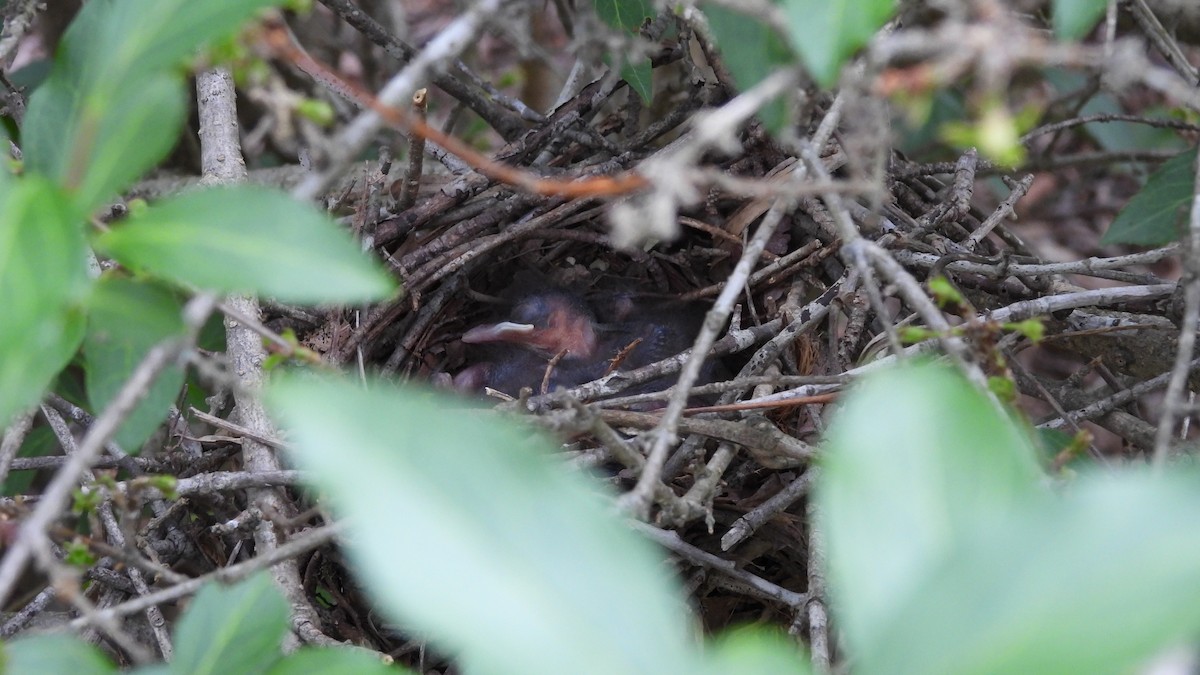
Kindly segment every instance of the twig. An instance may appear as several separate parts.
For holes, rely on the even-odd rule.
[[[183,339],[174,339],[157,345],[150,350],[109,405],[97,418],[95,423],[79,445],[79,449],[54,476],[43,492],[37,506],[22,525],[17,539],[0,562],[0,605],[9,598],[34,546],[44,541],[45,531],[61,512],[80,478],[140,400],[145,396],[156,376],[187,347],[191,345],[216,303],[216,297],[210,294],[201,294],[188,302],[184,309],[184,321],[187,331]]]
[[[1193,192],[1188,231],[1186,239],[1186,254],[1182,257],[1185,271],[1184,283],[1184,308],[1175,361],[1163,403],[1163,411],[1156,430],[1153,463],[1159,470],[1164,468],[1169,455],[1171,437],[1175,430],[1176,421],[1185,405],[1183,396],[1189,373],[1189,364],[1194,353],[1196,332],[1200,319],[1200,171],[1194,177]]]

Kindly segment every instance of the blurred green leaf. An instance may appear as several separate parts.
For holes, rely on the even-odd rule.
[[[811,672],[806,656],[793,640],[780,631],[759,626],[752,626],[732,630],[720,635],[708,649],[705,672],[714,675],[726,675],[730,673],[772,675],[792,674],[801,675]]]
[[[175,145],[187,112],[186,96],[183,84],[177,76],[157,75],[114,89],[107,114],[95,120],[98,128],[93,139],[79,139],[84,142],[79,154],[71,157],[73,169],[83,167],[84,174],[80,177],[68,176],[69,185],[77,185],[75,196],[82,209],[103,204],[115,194],[160,162]],[[81,123],[88,124],[93,120],[84,119]],[[84,157],[82,151],[91,151]]]
[[[188,0],[104,0],[85,4],[65,34],[60,52],[56,59],[56,70],[61,66],[75,83],[85,83],[100,90],[123,81],[138,79],[177,68],[201,47],[231,32],[263,8],[279,4],[278,0],[210,0],[203,2]]]
[[[170,665],[171,671],[180,675],[230,674],[251,675],[267,672],[281,657],[281,643],[288,626],[289,611],[288,604],[267,573],[261,572],[230,587],[211,583],[199,590],[174,630],[175,653]]]
[[[791,62],[792,56],[780,37],[759,20],[717,4],[705,3],[704,9],[725,62],[739,89],[746,90],[757,84],[776,68]],[[776,99],[759,112],[769,132],[777,133],[786,122],[786,106],[782,100]]]
[[[889,673],[1021,675],[1031,673],[1098,675],[1132,673],[1161,650],[1191,641],[1200,627],[1200,534],[1194,525],[1200,518],[1200,481],[1196,475],[1153,476],[1148,473],[1093,474],[1079,480],[1062,499],[1049,503],[1038,501],[1013,506],[1004,520],[977,529],[937,565],[927,571],[906,601],[905,615],[873,645],[871,662],[885,662]]]
[[[101,675],[118,672],[113,664],[95,647],[74,636],[62,635],[37,635],[18,638],[4,644],[4,672],[14,675],[23,674],[33,674],[72,673],[92,675]]]
[[[349,518],[348,553],[382,611],[426,634],[442,649],[461,658],[466,672],[523,674],[693,672],[686,607],[660,553],[620,522],[595,484],[551,456],[552,444],[514,420],[463,412],[464,402],[417,389],[371,383],[367,389],[352,381],[293,377],[276,381],[267,389],[267,402],[288,429],[300,465],[312,471],[337,511]]]
[[[1101,244],[1125,243],[1148,246],[1159,246],[1174,241],[1180,236],[1183,221],[1193,198],[1197,153],[1194,149],[1171,158],[1151,175],[1142,188],[1118,214],[1100,241]]]
[[[331,127],[336,120],[336,113],[333,107],[328,102],[317,99],[302,99],[296,106],[296,113],[301,116],[323,127]]]
[[[88,395],[93,410],[99,412],[113,399],[151,347],[169,337],[183,335],[184,327],[181,317],[181,305],[170,292],[151,283],[106,276],[98,283],[89,302],[88,330],[84,343],[85,369]],[[137,454],[142,444],[161,423],[178,394],[184,378],[184,369],[175,363],[161,372],[142,401],[127,418],[114,439],[128,452]]]
[[[213,188],[165,200],[99,237],[97,244],[127,266],[198,287],[227,292],[250,292],[272,296],[286,302],[358,302],[385,298],[395,289],[392,280],[362,253],[352,239],[321,212],[282,193],[254,187]]]
[[[84,323],[78,307],[88,287],[85,259],[85,242],[79,219],[68,208],[69,201],[48,181],[30,176],[3,192],[0,208],[0,307],[4,310],[0,324],[0,427],[5,426],[13,414],[38,400],[55,376],[70,360],[83,336]]]
[[[940,307],[953,306],[961,305],[965,303],[965,299],[955,286],[943,275],[938,275],[928,280],[929,289],[933,297]]]
[[[598,14],[607,24],[632,35],[637,35],[643,23],[656,15],[652,2],[648,0],[596,0],[595,5]],[[653,99],[652,67],[648,58],[630,54],[606,55],[605,60],[611,67],[616,63],[620,63],[620,75],[639,96],[645,104]]]
[[[1043,319],[1039,318],[1034,318],[1018,322],[1012,322],[1004,324],[1004,328],[1021,334],[1035,343],[1041,342],[1045,335],[1045,324]]]
[[[186,113],[183,86],[178,77],[162,74],[119,83],[91,99],[84,99],[77,88],[64,77],[52,78],[31,97],[24,130],[28,168],[54,179],[71,191],[79,208],[89,212],[161,160],[173,146]]]
[[[956,374],[944,367],[920,365],[892,369],[869,378],[849,399],[831,428],[824,472],[816,497],[828,539],[831,588],[850,652],[860,671],[931,675],[1115,674],[1131,672],[1161,649],[1190,640],[1200,626],[1200,475],[1110,471],[1081,478],[1057,497],[1042,487],[1025,434]]]
[[[642,58],[636,62],[626,62],[621,68],[621,76],[647,105],[653,98],[652,67],[649,59]]]
[[[362,650],[335,648],[324,648],[304,647],[284,658],[268,671],[268,675],[305,675],[335,673],[343,673],[357,675],[395,675],[414,672],[404,668],[383,664],[382,655],[373,655]]]
[[[178,68],[184,59],[208,42],[230,32],[263,7],[275,4],[270,0],[104,0],[86,3],[66,32],[49,78],[30,98],[23,135],[25,157],[30,170],[51,177],[74,193],[77,207],[84,212],[93,209],[161,159],[173,144],[186,108]]]
[[[962,149],[977,147],[983,156],[1003,166],[1013,167],[1023,162],[1026,156],[1026,149],[1020,141],[1021,134],[1029,124],[1030,112],[1025,110],[1015,116],[1002,101],[994,100],[983,104],[975,119],[967,121],[951,121],[944,124],[940,131],[943,140]]]
[[[1088,34],[1105,11],[1108,0],[1053,0],[1053,23],[1056,36],[1061,39],[1080,39]]]
[[[895,9],[895,0],[781,0],[791,33],[789,39],[816,81],[823,87],[831,87],[836,83],[843,63],[870,40],[874,33],[890,19]]]
[[[130,672],[134,675],[171,675],[172,672],[169,665],[164,663],[159,663],[139,667]]]
[[[595,5],[598,14],[606,23],[615,28],[621,29],[629,33],[637,33],[644,21],[656,15],[653,4],[650,0],[596,0]]]
[[[883,634],[898,622],[911,621],[909,609],[915,585],[970,533],[1001,519],[1010,508],[1046,497],[1037,483],[1040,474],[1031,440],[1009,420],[1000,416],[992,403],[951,370],[926,366],[895,367],[870,378],[852,393],[828,435],[822,482],[818,491],[824,530],[829,540],[829,576],[835,609],[839,614],[847,643],[857,655],[885,658],[874,650]]]

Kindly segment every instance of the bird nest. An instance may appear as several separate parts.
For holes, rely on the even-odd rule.
[[[591,177],[617,175],[656,164],[707,176],[692,199],[672,199],[673,181],[653,175],[639,192],[612,195],[596,180],[595,194],[541,194],[469,173],[453,179],[429,178],[417,203],[372,222],[360,208],[353,217],[405,285],[405,295],[390,304],[335,314],[306,340],[334,361],[348,363],[356,357],[390,377],[473,391],[474,403],[524,415],[553,433],[578,465],[594,468],[621,492],[636,491],[662,435],[679,437],[668,446],[647,511],[661,542],[676,554],[707,629],[766,618],[784,625],[805,623],[804,608],[821,581],[811,553],[806,501],[811,462],[838,393],[875,365],[921,351],[944,353],[981,377],[1013,382],[1012,398],[1047,428],[1099,436],[1092,453],[1149,451],[1153,436],[1151,423],[1117,408],[1135,397],[1129,387],[1169,371],[1177,329],[1169,316],[1171,288],[1145,269],[1166,254],[1092,260],[1088,266],[1047,265],[1007,224],[1031,179],[1008,180],[1008,194],[989,212],[971,205],[976,179],[997,171],[968,151],[956,163],[923,165],[889,155],[877,189],[854,193],[863,169],[848,162],[845,142],[830,140],[820,147],[787,145],[771,139],[754,119],[740,122],[729,132],[738,150],[704,148],[683,114],[631,129],[625,111],[600,107],[622,87],[595,82],[496,155],[508,166],[535,175]],[[707,314],[680,349],[632,360],[618,342],[580,374],[554,348],[483,354],[463,336],[507,317],[522,298],[548,291],[568,293],[591,309],[620,298],[653,305],[669,324],[671,309],[702,305]],[[462,375],[493,358],[523,358],[521,369],[537,372],[512,386],[491,387]],[[1087,291],[1070,274],[1115,278],[1140,285]],[[668,203],[671,223],[657,231],[625,218],[654,217],[656,201]],[[1036,316],[1045,320],[1041,347],[1028,332],[1003,327]],[[678,107],[684,113],[713,103],[714,92],[697,88]],[[905,327],[925,327],[925,343],[912,346],[903,335]],[[809,128],[817,129],[831,110],[820,104],[810,110]],[[705,352],[692,359],[693,343]]]

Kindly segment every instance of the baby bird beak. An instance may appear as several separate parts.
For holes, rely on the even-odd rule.
[[[502,342],[523,342],[534,333],[536,327],[532,324],[525,324],[508,321],[504,321],[494,324],[477,326],[467,331],[461,338],[462,342],[470,344],[478,344]]]

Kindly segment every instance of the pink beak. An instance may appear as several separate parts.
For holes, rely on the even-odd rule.
[[[461,338],[462,342],[470,344],[501,342],[522,342],[535,331],[535,326],[531,324],[524,324],[505,321],[492,325],[478,326],[467,331]]]

